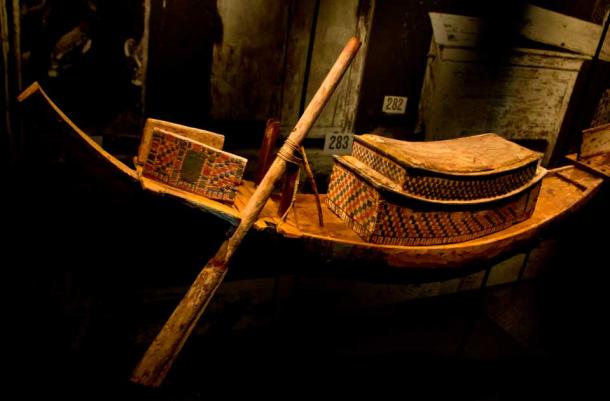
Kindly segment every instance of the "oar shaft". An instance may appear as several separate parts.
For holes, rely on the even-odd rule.
[[[270,196],[276,183],[280,179],[286,168],[286,161],[280,157],[276,158],[242,212],[240,223],[231,237],[223,245],[214,257],[206,265],[146,352],[131,376],[131,381],[148,386],[157,386],[161,384],[179,352],[226,274],[229,260],[257,218]],[[354,37],[348,42],[284,144],[279,154],[291,155],[294,148],[298,148],[320,114],[360,47],[360,41]]]
[[[290,134],[279,153],[286,152],[292,153],[289,142],[293,143],[298,148],[316,121],[360,47],[360,41],[353,36],[347,44],[336,61]],[[227,260],[230,258],[248,231],[254,223],[271,194],[277,182],[282,176],[286,168],[286,161],[279,157],[276,158],[241,214],[241,221],[235,232],[228,242]]]

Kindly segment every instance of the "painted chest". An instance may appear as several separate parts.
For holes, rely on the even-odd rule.
[[[390,245],[431,245],[466,241],[504,229],[528,218],[534,210],[542,178],[547,170],[539,166],[542,155],[522,147],[493,134],[485,134],[452,140],[431,142],[408,142],[371,135],[356,136],[351,156],[336,157],[330,181],[327,200],[329,207],[366,241]]]
[[[204,131],[190,130],[186,127],[159,121],[154,121],[147,124],[138,157],[144,176],[183,190],[228,203],[233,203],[245,169],[247,159],[221,150],[224,138],[220,135]]]

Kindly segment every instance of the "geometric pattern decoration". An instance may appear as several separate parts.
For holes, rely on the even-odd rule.
[[[523,186],[533,178],[537,170],[538,160],[534,161],[512,170],[484,175],[448,175],[402,166],[375,149],[369,142],[365,143],[355,136],[352,152],[352,156],[366,164],[371,168],[395,182],[400,184],[405,192],[432,200],[472,200],[496,197],[506,194]]]
[[[378,244],[408,246],[419,246],[452,243],[466,241],[496,232],[529,218],[534,210],[541,183],[541,180],[522,192],[501,200],[470,205],[456,204],[433,204],[411,198],[389,199],[360,176],[336,162],[331,175],[328,191],[327,202],[330,209],[342,219],[358,234],[366,241]]]
[[[367,146],[358,141],[353,141],[352,156],[393,181],[400,183],[406,180],[406,169],[390,159],[371,149]]]
[[[212,199],[233,203],[245,169],[247,159],[228,153],[194,141],[190,139],[155,128],[152,134],[150,150],[143,168],[143,175],[174,187],[205,196]]]

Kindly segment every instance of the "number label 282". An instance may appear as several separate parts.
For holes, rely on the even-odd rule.
[[[325,135],[324,154],[349,154],[351,151],[353,139],[353,134],[341,133],[330,133]]]
[[[382,108],[382,112],[390,114],[404,114],[406,110],[407,101],[407,97],[393,96],[385,96]]]

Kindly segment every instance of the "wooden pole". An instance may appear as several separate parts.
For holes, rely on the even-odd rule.
[[[12,0],[13,26],[13,30],[12,34],[13,38],[13,55],[15,62],[14,66],[17,90],[20,93],[22,90],[22,78],[21,63],[22,59],[21,50],[21,9],[19,0]]]
[[[603,48],[610,25],[610,13],[607,13],[601,35],[595,52],[588,69],[584,84],[582,84],[583,91],[581,93],[581,99],[583,96],[590,97],[592,88],[591,85],[593,75],[598,71],[597,67],[599,63],[601,52]],[[574,130],[578,140],[577,143],[577,160],[581,159],[581,150],[583,139],[583,129],[584,129],[590,126],[591,121],[585,122],[583,116],[587,116],[591,119],[591,115],[582,112],[578,114],[578,124]]]
[[[259,152],[257,173],[256,171],[255,181],[257,185],[261,182],[269,168],[271,163],[271,156],[279,135],[280,123],[277,119],[268,119],[267,121],[263,139]]]
[[[306,103],[313,53],[320,7],[320,0],[315,0],[314,7],[306,57],[299,107],[299,115],[303,115]],[[300,173],[300,167],[294,164],[287,167],[282,185],[282,189],[277,212],[280,217],[283,217],[293,203],[293,199],[297,189],[297,183]]]
[[[227,272],[229,260],[257,218],[271,194],[276,183],[285,171],[287,162],[281,156],[291,156],[294,149],[298,148],[320,114],[360,47],[360,41],[353,36],[348,42],[279,152],[273,163],[241,214],[241,221],[233,234],[220,248],[214,257],[207,263],[146,352],[132,374],[130,381],[148,386],[160,386],[174,361]]]
[[[12,98],[11,93],[11,82],[9,73],[10,65],[10,61],[9,20],[7,2],[4,0],[0,0],[0,46],[1,58],[0,73],[2,74],[0,87],[2,91],[3,98],[1,102],[3,111],[3,115],[0,120],[6,139],[2,138],[5,141],[8,152],[7,151],[8,166],[13,167],[13,163],[15,159],[15,140],[11,120],[12,120],[11,107]]]
[[[289,209],[292,203],[296,189],[297,184],[297,180],[300,174],[300,166],[293,164],[289,164],[286,168],[282,185],[281,196],[278,205],[278,210],[277,212],[278,216],[283,217],[288,209]]]
[[[310,182],[311,188],[314,194],[316,201],[316,206],[318,213],[318,222],[320,227],[324,226],[323,219],[323,214],[318,190],[314,175],[308,160],[304,146],[301,146],[301,151],[303,158],[303,165],[307,176]]]

